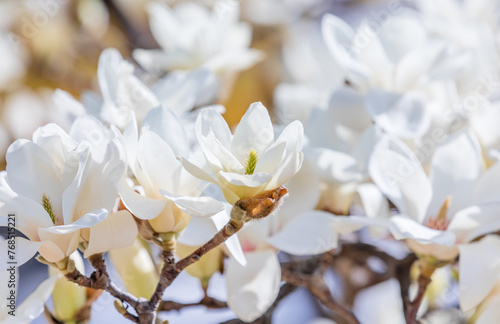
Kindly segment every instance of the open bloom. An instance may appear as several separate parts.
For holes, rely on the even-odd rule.
[[[470,131],[462,131],[452,135],[437,147],[431,161],[430,177],[426,175],[416,156],[403,143],[396,141],[392,142],[386,147],[381,146],[376,149],[370,163],[370,173],[374,181],[382,191],[396,206],[400,214],[390,219],[390,230],[396,239],[405,239],[409,247],[419,256],[429,256],[442,261],[453,260],[459,253],[459,245],[467,243],[480,236],[498,229],[500,224],[494,217],[500,212],[500,200],[498,196],[500,173],[500,165],[498,164],[483,172],[481,153],[477,140]]]
[[[140,136],[133,117],[123,134],[127,155],[128,165],[141,187],[131,188],[126,182],[124,177],[120,182],[119,191],[124,204],[136,217],[148,221],[154,231],[158,233],[179,232],[185,228],[189,221],[191,216],[211,216],[223,210],[223,204],[210,197],[200,197],[207,185],[184,170],[176,157],[180,155],[185,156],[190,156],[188,141],[183,127],[178,117],[170,109],[160,106],[150,111],[143,121]],[[134,189],[143,193],[137,193]]]
[[[73,253],[81,242],[86,244],[85,256],[129,245],[137,234],[137,228],[130,214],[124,211],[110,214],[117,199],[116,184],[125,170],[124,162],[119,158],[118,149],[113,141],[108,143],[102,159],[98,160],[92,155],[88,142],[77,143],[55,124],[50,124],[37,130],[33,136],[33,141],[19,139],[11,145],[7,153],[7,169],[0,178],[0,199],[1,225],[6,226],[8,213],[15,212],[17,229],[26,235],[28,239],[18,237],[16,255],[18,266],[29,260],[38,251],[48,262],[58,262]]]
[[[239,21],[239,5],[237,1],[218,1],[211,13],[205,6],[192,2],[183,2],[171,8],[164,4],[157,2],[150,3],[148,9],[152,34],[162,49],[138,49],[133,52],[134,58],[143,66],[148,69],[167,71],[179,69],[188,70],[201,66],[206,67],[217,73],[244,70],[259,61],[262,57],[261,51],[249,48],[252,33],[250,25]]]
[[[233,205],[237,200],[254,196],[279,187],[288,181],[301,168],[303,157],[302,149],[303,133],[302,124],[298,121],[291,122],[275,140],[273,126],[267,110],[261,103],[257,102],[252,104],[242,118],[233,135],[223,117],[213,108],[204,108],[196,120],[196,134],[208,164],[215,176],[214,178],[206,171],[187,160],[182,158],[183,167],[193,175],[199,178],[220,185],[226,200]]]

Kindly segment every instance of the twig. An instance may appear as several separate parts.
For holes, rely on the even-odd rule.
[[[157,311],[165,311],[180,310],[187,307],[198,306],[204,306],[211,309],[219,309],[228,308],[227,303],[211,297],[206,296],[198,302],[194,303],[180,303],[173,301],[161,301]]]
[[[409,254],[406,258],[402,260],[396,265],[395,274],[396,279],[399,281],[400,287],[400,292],[403,304],[403,308],[404,314],[407,314],[408,309],[411,305],[409,294],[409,287],[411,283],[410,276],[410,271],[411,267],[418,258],[413,254]]]
[[[420,262],[420,269],[421,271],[418,280],[418,290],[417,294],[408,308],[406,314],[405,312],[405,317],[407,324],[414,324],[416,321],[416,317],[419,309],[427,288],[431,281],[431,277],[435,270],[435,267],[427,263],[421,259]]]
[[[311,293],[314,296],[325,306],[333,311],[343,318],[346,323],[351,324],[359,324],[359,322],[353,313],[350,311],[343,305],[338,302],[333,298],[331,293],[322,276],[320,275],[314,275],[310,276],[302,274],[293,273],[285,268],[282,272],[282,279],[285,281],[297,286],[302,286],[307,288]]]

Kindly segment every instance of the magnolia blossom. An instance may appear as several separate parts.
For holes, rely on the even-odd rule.
[[[311,164],[305,163],[302,168],[286,185],[290,192],[289,196],[277,212],[261,220],[248,223],[239,231],[238,235],[246,263],[241,263],[234,255],[229,259],[225,272],[227,283],[228,305],[242,320],[250,322],[261,316],[273,303],[278,294],[281,281],[281,269],[278,257],[278,251],[300,256],[321,254],[337,247],[339,235],[350,233],[359,229],[365,225],[356,217],[338,217],[323,211],[313,210],[318,202],[320,195],[317,177]]]
[[[252,104],[242,118],[233,135],[223,117],[213,108],[206,108],[201,111],[196,122],[196,134],[208,164],[216,178],[212,177],[209,173],[187,159],[183,158],[182,163],[186,170],[196,177],[220,186],[226,200],[233,205],[237,200],[257,195],[265,191],[275,189],[287,182],[301,168],[303,157],[302,149],[303,133],[303,128],[301,123],[297,121],[290,123],[275,141],[273,127],[266,108],[260,102]]]
[[[437,147],[431,161],[429,178],[415,156],[404,144],[396,140],[390,140],[376,149],[370,163],[370,173],[373,180],[398,209],[400,215],[390,218],[390,230],[396,239],[405,239],[409,247],[418,255],[424,257],[431,257],[445,262],[453,259],[458,255],[460,244],[465,244],[480,236],[499,229],[500,223],[495,217],[500,211],[500,203],[496,184],[500,176],[500,164],[496,164],[484,172],[480,150],[476,137],[469,131],[462,131],[452,135]]]
[[[152,2],[148,7],[151,30],[161,49],[146,50],[138,49],[133,52],[134,58],[143,66],[148,69],[166,71],[181,69],[189,70],[201,66],[206,67],[217,73],[222,73],[243,70],[253,65],[263,57],[260,51],[248,48],[251,41],[251,25],[239,21],[239,2],[228,0],[215,3],[213,11],[209,11],[205,6],[195,2],[188,2],[180,3],[171,8],[164,4],[157,2]]]
[[[8,212],[16,211],[17,228],[28,238],[17,238],[16,252],[17,264],[21,265],[28,260],[38,251],[48,262],[58,262],[73,253],[82,242],[86,245],[85,257],[114,248],[130,245],[137,234],[137,229],[131,215],[125,211],[111,213],[117,197],[115,186],[125,170],[124,162],[120,159],[118,149],[114,142],[109,142],[102,159],[98,160],[91,154],[88,142],[77,143],[55,124],[50,124],[38,129],[33,136],[33,141],[19,139],[10,146],[7,153],[7,167],[0,180],[0,208],[2,225],[6,225]],[[6,249],[6,242],[2,242],[2,248]]]
[[[342,117],[341,121],[348,119],[346,127],[355,129],[370,118],[384,130],[398,137],[411,139],[420,138],[430,129],[433,116],[431,108],[443,110],[438,103],[446,102],[446,88],[441,84],[434,81],[452,77],[457,70],[456,58],[446,56],[446,40],[431,35],[417,15],[398,8],[398,14],[393,16],[376,31],[371,28],[368,22],[364,23],[355,31],[346,23],[338,17],[328,14],[323,17],[322,27],[325,40],[334,61],[338,62],[346,76],[347,86],[339,89],[331,103]],[[356,108],[357,114],[344,114],[344,105],[337,105],[338,100]],[[359,118],[353,119],[353,115]]]
[[[83,95],[83,102],[88,111],[109,123],[117,126],[122,130],[129,122],[132,111],[140,124],[150,110],[162,104],[174,110],[180,115],[192,109],[199,100],[203,101],[210,97],[210,91],[212,80],[210,71],[203,69],[198,69],[189,73],[179,72],[170,74],[158,81],[153,88],[148,87],[141,79],[134,75],[135,68],[130,62],[126,61],[116,49],[108,48],[103,51],[99,59],[98,72],[98,80],[103,99],[93,93],[87,93]]]
[[[187,137],[179,119],[170,109],[160,106],[150,111],[144,119],[139,136],[136,122],[133,117],[123,134],[129,167],[141,187],[131,188],[126,182],[124,177],[120,182],[119,191],[124,204],[135,216],[141,219],[148,220],[153,230],[158,233],[179,232],[185,228],[189,221],[191,216],[211,216],[223,210],[223,204],[210,197],[201,196],[206,186],[204,182],[194,177],[183,168],[176,156],[190,156],[190,152]]]

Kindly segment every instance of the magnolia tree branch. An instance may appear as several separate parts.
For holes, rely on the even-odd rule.
[[[157,311],[165,311],[180,310],[184,308],[195,306],[204,306],[210,309],[223,309],[228,307],[227,303],[211,297],[206,296],[198,302],[194,303],[180,303],[173,301],[161,301]]]

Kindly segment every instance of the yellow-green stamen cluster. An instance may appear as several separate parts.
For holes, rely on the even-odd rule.
[[[251,175],[254,173],[256,166],[258,160],[257,153],[254,149],[252,149],[249,154],[248,158],[247,159],[245,170],[245,174],[247,175]]]
[[[54,211],[49,197],[45,194],[43,194],[42,197],[42,205],[49,215],[51,219],[53,224],[56,225],[57,219],[54,213]]]

